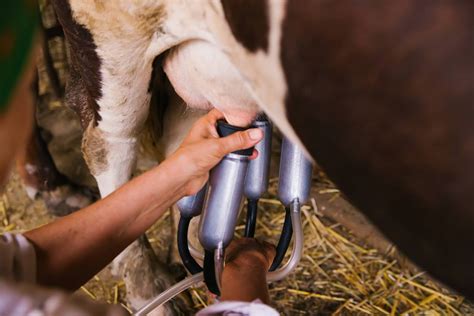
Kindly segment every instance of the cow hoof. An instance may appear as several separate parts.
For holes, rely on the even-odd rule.
[[[93,192],[86,188],[77,186],[66,185],[55,188],[57,189],[47,191],[43,191],[39,192],[41,197],[44,201],[50,213],[56,216],[64,216],[87,206],[94,202],[97,198]]]
[[[158,260],[151,246],[145,236],[141,236],[138,240],[134,242],[119,255],[115,258],[111,273],[119,273],[119,277],[123,279],[126,289],[126,299],[129,306],[133,311],[137,311],[152,299],[170,287],[176,282],[167,265]],[[185,296],[181,296],[154,310],[150,315],[163,316],[186,315],[191,314],[188,307],[190,303],[187,301]]]

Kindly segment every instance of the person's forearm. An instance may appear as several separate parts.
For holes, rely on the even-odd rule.
[[[37,268],[38,282],[44,285],[55,286],[73,290],[79,287],[99,271],[140,235],[146,231],[163,213],[168,207],[183,195],[182,186],[176,172],[173,167],[162,165],[134,179],[104,199],[88,207],[68,216],[59,219],[49,224],[28,232],[24,235],[34,244],[37,254]]]
[[[262,264],[258,263],[254,264],[243,264],[239,265],[233,264],[225,267],[222,277],[221,300],[240,301],[245,301],[250,302],[256,299],[260,299],[264,303],[268,304],[270,301],[266,278],[266,269]]]

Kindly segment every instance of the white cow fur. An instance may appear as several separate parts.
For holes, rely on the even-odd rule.
[[[101,59],[102,97],[98,102],[102,119],[98,127],[103,133],[103,137],[114,152],[121,151],[121,157],[108,156],[109,170],[101,172],[103,176],[97,175],[101,192],[106,195],[125,182],[132,169],[136,149],[135,140],[148,113],[149,95],[147,90],[151,72],[151,63],[156,56],[173,47],[170,61],[166,62],[168,75],[179,88],[188,82],[183,74],[197,85],[187,93],[182,89],[176,90],[184,99],[202,105],[207,103],[220,109],[231,122],[240,123],[244,121],[239,115],[249,116],[259,108],[267,113],[284,134],[300,144],[286,117],[284,101],[286,90],[285,78],[279,58],[280,54],[281,21],[284,15],[284,1],[270,1],[270,45],[268,54],[261,51],[250,53],[235,40],[226,21],[219,1],[112,1],[72,0],[71,5],[74,17],[91,31]],[[179,56],[196,57],[195,53],[211,56],[196,71],[190,72],[190,62]],[[216,83],[209,81],[209,73],[203,72],[207,69],[214,69],[213,77],[219,79],[221,89],[215,91]],[[147,16],[159,16],[156,21],[144,20]],[[119,169],[122,176],[113,176]],[[195,102],[197,97],[204,98]]]
[[[285,96],[287,90],[282,66],[279,59],[280,53],[281,25],[284,15],[284,0],[269,1],[270,32],[268,53],[261,51],[252,54],[236,41],[226,21],[220,1],[216,0],[147,0],[117,0],[113,1],[83,0],[70,0],[74,19],[91,31],[101,62],[102,96],[98,101],[101,119],[97,127],[90,127],[84,137],[100,137],[106,150],[106,164],[100,168],[93,168],[102,197],[106,196],[128,181],[135,165],[138,135],[148,114],[150,97],[147,91],[154,58],[172,48],[168,59],[165,63],[165,70],[176,90],[189,105],[203,108],[218,107],[232,124],[246,125],[259,110],[265,111],[272,121],[291,139],[300,144],[285,115]],[[130,297],[132,305],[136,309],[148,298]],[[94,158],[89,157],[89,165],[95,165]]]

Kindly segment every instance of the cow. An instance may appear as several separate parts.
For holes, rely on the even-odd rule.
[[[136,161],[138,136],[149,114],[153,65],[158,63],[158,74],[189,107],[203,109],[218,108],[232,125],[247,126],[262,110],[288,138],[304,147],[352,202],[362,210],[404,253],[438,279],[469,298],[474,298],[474,213],[472,209],[474,180],[474,105],[474,50],[473,46],[474,10],[472,1],[360,1],[356,2],[277,0],[138,1],[52,0],[70,48],[71,59],[70,80],[65,99],[79,116],[84,129],[83,152],[88,165],[97,182],[101,195],[106,196],[130,179]],[[132,308],[136,308],[156,293],[148,286],[131,297]],[[140,275],[140,287],[152,274]],[[127,286],[139,281],[129,276]],[[142,249],[134,243],[130,249]]]

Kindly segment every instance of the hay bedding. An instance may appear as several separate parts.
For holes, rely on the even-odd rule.
[[[284,315],[463,315],[474,315],[474,308],[460,297],[455,295],[431,282],[423,273],[413,274],[402,267],[397,261],[384,256],[357,241],[353,235],[343,227],[320,214],[317,209],[317,202],[312,200],[310,204],[303,207],[302,214],[305,237],[304,251],[302,260],[295,271],[287,279],[270,284],[270,292],[273,305]],[[30,201],[24,192],[18,176],[14,174],[0,200],[0,232],[20,232],[48,222],[53,219],[47,212],[41,200]],[[273,179],[269,196],[261,200],[256,235],[267,240],[276,243],[283,223],[284,211],[275,196],[277,179]],[[94,300],[124,305],[125,286],[121,280],[113,280],[106,269],[78,290],[77,295],[85,295]],[[167,244],[170,239],[170,218],[167,214],[147,232],[151,242],[160,258],[166,258],[168,251]],[[201,286],[189,290],[195,310],[201,309],[213,300]],[[236,236],[243,234],[243,224],[237,227]]]
[[[323,216],[317,210],[317,202],[313,199],[309,205],[303,207],[302,216],[305,238],[303,258],[295,271],[287,279],[270,284],[270,292],[273,304],[283,315],[399,315],[463,315],[474,314],[474,310],[459,297],[437,286],[421,273],[413,274],[399,265],[397,261],[383,256],[373,249],[358,242],[352,234],[343,227]],[[284,210],[275,196],[277,179],[274,179],[269,197],[261,201],[256,235],[276,243],[284,220]],[[194,289],[193,297],[197,307],[202,308],[206,299],[205,288]],[[240,236],[243,232],[243,224],[236,233]]]

